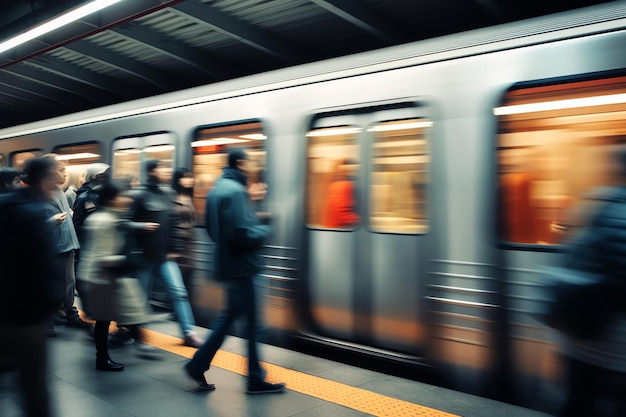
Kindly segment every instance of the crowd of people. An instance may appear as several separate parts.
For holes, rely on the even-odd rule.
[[[148,298],[156,281],[164,286],[179,325],[183,344],[199,350],[183,371],[203,389],[212,390],[215,386],[206,382],[204,375],[235,318],[245,316],[248,327],[249,369],[247,392],[251,394],[282,392],[286,385],[267,383],[259,358],[257,334],[260,328],[255,280],[262,268],[258,251],[270,236],[269,225],[261,225],[252,204],[265,196],[264,187],[248,187],[248,156],[244,149],[230,150],[223,177],[207,196],[207,230],[216,243],[216,278],[225,282],[228,305],[212,326],[211,336],[205,341],[194,331],[195,321],[188,294],[187,285],[194,269],[191,247],[197,220],[193,200],[194,177],[192,170],[180,168],[174,172],[167,164],[153,158],[143,163],[145,182],[133,186],[112,179],[110,166],[102,163],[89,164],[84,170],[71,169],[69,177],[66,164],[53,153],[27,161],[21,172],[13,168],[0,168],[0,218],[3,235],[0,261],[9,273],[3,275],[2,316],[0,320],[2,344],[1,355],[10,357],[17,365],[28,416],[50,416],[46,377],[46,338],[57,336],[55,326],[61,325],[86,331],[93,337],[96,354],[95,366],[98,371],[115,372],[124,371],[124,365],[113,360],[109,353],[109,343],[133,344],[139,356],[149,359],[160,359],[159,350],[146,343],[144,327],[150,320],[151,309]],[[116,322],[118,331],[109,337],[110,322]],[[22,336],[16,339],[4,340],[9,334]],[[77,307],[75,293],[81,301]]]

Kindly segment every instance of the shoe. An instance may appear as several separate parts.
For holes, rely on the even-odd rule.
[[[285,383],[280,383],[274,384],[264,381],[260,381],[262,382],[252,383],[248,384],[246,392],[248,394],[256,394],[273,393],[277,393],[284,392],[286,385]]]
[[[186,346],[194,348],[200,348],[204,343],[204,342],[201,338],[194,334],[189,334],[191,335],[187,335],[184,339],[183,345]]]
[[[205,378],[203,374],[199,376],[195,375],[189,370],[188,365],[184,365],[184,370],[189,377],[203,390],[205,390],[210,391],[215,390],[215,386],[216,385],[207,383]]]
[[[59,313],[54,313],[52,317],[52,320],[53,324],[58,325],[67,325],[67,319],[66,317],[62,317]]]
[[[120,328],[114,333],[109,336],[109,343],[119,345],[129,345],[134,343],[134,339],[131,336],[130,332],[126,329]]]
[[[158,360],[162,358],[161,351],[155,347],[150,345],[147,345],[143,343],[137,343],[136,346],[137,352],[137,356],[145,359],[154,360]]]
[[[105,371],[116,372],[123,371],[124,367],[124,365],[120,363],[115,362],[109,358],[110,359],[102,360],[104,361],[98,360],[96,362],[96,369],[101,371]]]
[[[92,329],[93,326],[89,323],[84,321],[78,316],[73,316],[75,317],[68,317],[66,326],[71,327],[85,329]]]

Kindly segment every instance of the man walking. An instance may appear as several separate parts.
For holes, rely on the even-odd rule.
[[[232,148],[228,154],[228,167],[223,169],[224,173],[207,197],[206,212],[206,225],[209,235],[216,245],[215,258],[215,278],[224,282],[227,294],[227,306],[211,326],[212,332],[210,336],[184,368],[188,375],[203,389],[212,390],[216,387],[206,382],[204,375],[217,351],[221,346],[229,329],[236,318],[244,315],[246,319],[246,334],[248,342],[248,372],[247,393],[252,394],[283,392],[285,388],[285,383],[273,384],[265,381],[265,371],[261,368],[257,346],[258,312],[257,296],[255,286],[255,276],[263,270],[259,250],[270,235],[270,226],[260,225],[249,201],[265,193],[264,188],[254,191],[256,195],[250,196],[246,187],[249,170],[248,156],[245,150],[240,148]]]

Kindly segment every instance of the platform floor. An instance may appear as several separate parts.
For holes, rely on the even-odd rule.
[[[181,346],[176,323],[169,321],[167,314],[157,314],[149,325],[150,343],[160,349],[160,360],[149,360],[138,357],[135,345],[129,345],[110,350],[112,358],[126,366],[121,374],[95,371],[95,350],[92,338],[83,330],[56,326],[58,337],[49,339],[50,359],[50,384],[55,417],[181,417],[208,416],[231,417],[327,417],[385,416],[394,417],[441,417],[452,416],[475,417],[549,417],[543,413],[410,380],[371,371],[269,345],[261,345],[261,354],[271,382],[283,381],[287,383],[287,391],[278,394],[246,395],[245,390],[245,340],[229,336],[206,375],[208,382],[216,384],[216,391],[202,391],[182,372],[182,366],[196,349]],[[3,371],[0,375],[0,417],[17,417],[23,415],[18,394],[15,390],[17,374]],[[204,337],[210,330],[198,328],[199,334]]]

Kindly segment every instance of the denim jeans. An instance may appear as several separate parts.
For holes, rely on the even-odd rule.
[[[246,334],[248,349],[248,377],[250,383],[259,382],[265,380],[265,371],[261,368],[257,343],[257,335],[259,328],[259,308],[258,297],[255,284],[255,277],[249,277],[226,282],[227,306],[211,325],[212,332],[206,341],[196,352],[192,359],[187,365],[188,370],[195,375],[201,375],[205,371],[209,369],[211,361],[222,344],[235,319],[241,316],[245,316],[246,322]]]
[[[174,261],[167,260],[161,263],[157,262],[147,262],[145,266],[138,272],[138,276],[147,295],[151,292],[153,278],[158,277],[164,281],[171,302],[176,314],[183,336],[183,337],[194,331],[193,327],[195,322],[188,298],[188,294],[184,284],[183,278],[177,263]]]

